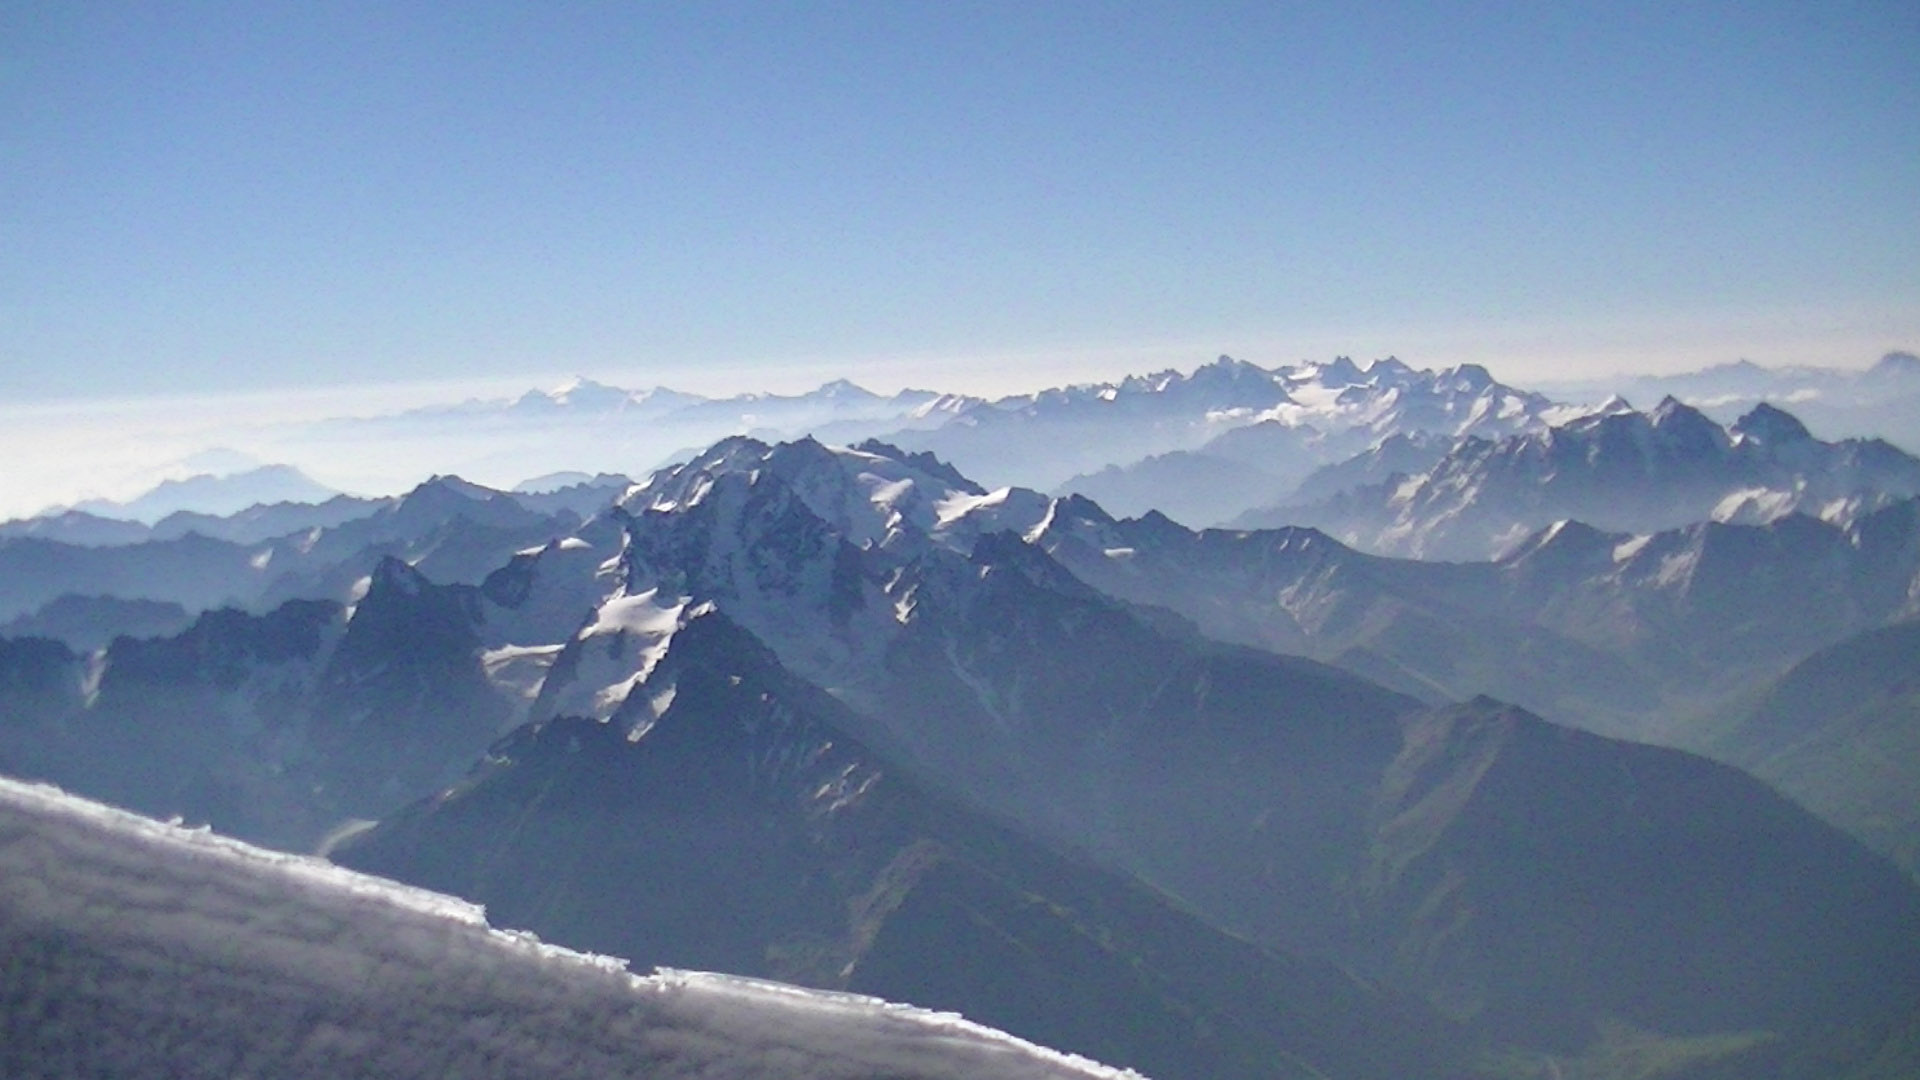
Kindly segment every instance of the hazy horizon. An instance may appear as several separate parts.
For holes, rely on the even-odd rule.
[[[1475,362],[1516,386],[1731,363],[1856,368],[1920,343],[1920,114],[1920,9],[1883,1],[1818,12],[1780,3],[1720,7],[1259,4],[1092,6],[972,5],[567,7],[488,0],[452,13],[430,4],[278,8],[210,0],[161,9],[82,3],[0,10],[0,418],[7,421],[0,515],[139,492],[212,445],[277,460],[285,425],[548,388],[571,377],[704,394],[797,393],[843,377],[884,395],[908,386],[992,397],[1198,365],[1224,353],[1268,367],[1345,355],[1439,369]],[[332,486],[384,495],[397,474],[375,451],[343,439],[305,445],[298,464]],[[453,460],[481,463],[510,483],[511,454],[475,452]]]
[[[461,452],[459,434],[415,447],[426,455],[395,466],[389,446],[375,439],[363,445],[348,428],[326,434],[329,424],[372,420],[473,401],[501,402],[584,378],[632,391],[665,388],[717,399],[752,393],[801,394],[842,378],[885,396],[909,388],[1001,398],[1067,385],[1105,383],[1164,370],[1190,372],[1221,354],[1192,354],[1170,363],[1164,352],[1144,351],[1131,354],[1080,354],[1070,364],[1040,367],[1028,362],[989,364],[976,360],[943,369],[937,362],[916,370],[926,378],[889,378],[900,370],[823,364],[781,368],[779,378],[752,382],[768,373],[758,368],[678,371],[656,380],[647,370],[380,382],[349,386],[254,389],[105,398],[80,397],[0,404],[0,418],[9,432],[12,466],[0,479],[0,520],[28,517],[95,499],[125,501],[169,480],[239,471],[240,463],[293,464],[314,478],[349,495],[394,495],[448,466]],[[515,454],[472,449],[470,443],[462,476],[503,488],[555,469],[514,466]],[[1417,368],[1441,369],[1479,361],[1469,358],[1445,365],[1390,351],[1374,356],[1339,352],[1285,359],[1236,355],[1265,369],[1350,355],[1363,366],[1392,355]],[[580,462],[587,471],[611,468],[638,476],[661,463],[664,447],[625,462]],[[1486,365],[1497,380],[1529,390],[1555,381],[1522,379],[1498,363]],[[1864,371],[1885,353],[1877,352],[1846,365],[1761,365]],[[1602,372],[1572,371],[1560,383],[1607,379]],[[1617,380],[1678,372],[1618,372]],[[948,370],[962,373],[959,386],[938,380]],[[226,462],[227,468],[206,468],[209,451]],[[1047,381],[1044,371],[1060,372],[1063,377]],[[493,463],[475,469],[474,459]]]

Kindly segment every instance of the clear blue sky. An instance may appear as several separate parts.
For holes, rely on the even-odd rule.
[[[1483,358],[1535,377],[1584,365],[1658,367],[1726,360],[1862,364],[1920,337],[1920,3],[1873,3],[767,3],[69,3],[0,4],[0,397],[30,399],[583,372],[680,385],[713,370],[771,384],[790,369],[900,383],[939,381],[974,365],[1003,372],[1154,355],[1191,365],[1224,351],[1271,364],[1338,351],[1439,363]]]

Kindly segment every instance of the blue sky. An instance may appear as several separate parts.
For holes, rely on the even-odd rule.
[[[492,379],[534,385],[569,372],[700,389],[794,388],[845,373],[873,385],[1011,390],[1233,354],[1269,364],[1348,353],[1437,365],[1479,359],[1510,379],[1733,361],[1862,365],[1920,335],[1920,4],[1900,3],[1487,4],[697,3],[73,3],[0,5],[0,397],[17,401]]]

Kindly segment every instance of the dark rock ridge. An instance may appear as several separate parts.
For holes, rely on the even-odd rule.
[[[353,840],[335,855],[346,864],[479,899],[494,917],[582,947],[630,956],[640,963],[712,967],[947,1008],[1035,1040],[1165,1077],[1460,1075],[1463,1036],[1410,1002],[1374,991],[1326,964],[1285,957],[1220,933],[1151,892],[1073,856],[1063,856],[911,779],[848,734],[859,723],[834,698],[786,673],[764,647],[717,612],[706,612],[677,631],[648,683],[674,687],[671,703],[641,726],[564,717],[525,727],[500,743],[468,781]]]
[[[18,616],[0,625],[0,637],[43,637],[58,640],[79,651],[90,651],[104,647],[117,636],[158,637],[179,633],[190,624],[192,617],[181,605],[162,601],[127,599],[111,596],[81,596],[68,594],[50,601],[36,611]]]

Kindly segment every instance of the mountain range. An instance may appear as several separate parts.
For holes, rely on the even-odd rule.
[[[653,714],[610,722],[564,715],[523,728],[496,745],[471,777],[432,801],[418,804],[334,852],[345,864],[477,899],[496,917],[564,941],[653,964],[710,967],[925,1004],[1158,1076],[1448,1075],[1462,1070],[1460,1042],[1437,1020],[1328,966],[1249,947],[1138,885],[1044,846],[903,774],[847,733],[860,725],[836,699],[784,672],[763,646],[717,611],[706,611],[677,629],[645,681],[653,702],[671,685],[671,701]]]
[[[885,450],[938,486],[947,507],[922,523],[935,534],[956,533],[955,550],[993,528],[1010,528],[1039,543],[1080,577],[1113,595],[1180,611],[1213,638],[1315,657],[1435,704],[1486,693],[1601,733],[1674,745],[1751,765],[1707,739],[1700,721],[1814,651],[1914,612],[1913,503],[1889,499],[1913,478],[1914,460],[1879,442],[1820,443],[1784,412],[1762,405],[1728,430],[1671,401],[1651,415],[1620,408],[1497,444],[1470,437],[1418,490],[1457,493],[1449,512],[1433,515],[1433,536],[1521,535],[1519,516],[1557,490],[1557,508],[1635,504],[1634,492],[1695,491],[1695,506],[1767,506],[1764,523],[1700,522],[1640,535],[1557,522],[1520,541],[1497,563],[1380,562],[1310,531],[1191,534],[1159,514],[1118,522],[1086,499],[1053,500],[1015,488],[996,499],[930,454]],[[604,561],[618,549],[619,524],[579,532],[580,519],[624,495],[625,477],[569,477],[553,492],[502,493],[448,477],[431,481],[404,498],[259,507],[215,522],[236,531],[294,524],[296,533],[241,544],[193,535],[104,549],[29,537],[0,538],[0,609],[10,633],[52,635],[83,654],[124,635],[175,634],[199,612],[232,603],[263,614],[285,598],[355,601],[384,557],[403,557],[434,580],[479,585],[513,556],[564,540],[575,549],[515,564]],[[489,676],[525,687],[512,715],[525,716],[533,696],[560,692],[543,680],[570,622],[606,594],[605,584],[555,590],[538,634],[490,643]],[[1835,819],[1911,864],[1911,845],[1856,813]],[[1827,510],[1828,523],[1781,511],[1798,501]],[[1794,796],[1833,807],[1827,794],[1789,785]],[[305,514],[338,514],[344,504],[355,514],[328,526]],[[884,523],[865,522],[858,543],[884,535]],[[1719,492],[1750,483],[1732,503]],[[775,640],[785,631],[772,625],[756,628]],[[1390,456],[1397,435],[1371,456]]]
[[[1434,374],[1389,361],[1266,369],[1225,359],[1203,368],[993,403],[920,394],[899,441],[724,438],[632,483],[624,474],[555,473],[510,493],[442,475],[397,498],[281,504],[139,525],[68,513],[0,528],[0,771],[448,892],[568,946],[953,1009],[1022,1037],[1156,1076],[1891,1077],[1920,1066],[1920,832],[1910,670],[1920,582],[1920,463],[1882,441],[1823,442],[1782,409],[1760,404],[1725,426],[1683,403],[1567,409],[1466,368]],[[1184,477],[1200,507],[1222,462],[1246,470],[1233,498],[1267,500],[1283,488],[1322,525],[1195,530],[1156,509],[1118,515],[1068,484],[1073,454],[1159,463],[1087,476]],[[464,412],[501,425],[698,409],[702,402],[587,386]],[[1064,494],[975,482],[966,461],[1058,473]],[[837,429],[860,433],[895,406],[846,386]],[[769,416],[818,406],[773,398]]]
[[[1798,512],[1841,522],[1920,492],[1920,460],[1879,439],[1817,440],[1791,415],[1764,402],[1724,429],[1694,408],[1669,397],[1645,414],[1618,401],[1604,411],[1540,431],[1493,439],[1456,439],[1435,462],[1415,473],[1345,490],[1312,504],[1282,506],[1240,515],[1238,527],[1307,523],[1373,552],[1431,559],[1480,559],[1496,556],[1536,530],[1569,518],[1604,530],[1646,534],[1705,520],[1761,523]]]
[[[1439,1062],[1461,1075],[1497,1060],[1545,1076],[1564,1066],[1617,1076],[1636,1052],[1734,1070],[1822,1076],[1811,1063],[1898,1054],[1900,1027],[1917,1015],[1920,892],[1886,861],[1742,773],[1677,751],[1595,737],[1486,698],[1426,686],[1418,699],[1345,668],[1222,641],[1209,613],[1275,587],[1232,576],[1289,557],[1316,563],[1331,600],[1368,575],[1462,605],[1490,579],[1563,622],[1536,652],[1575,640],[1576,595],[1630,596],[1629,611],[1651,611],[1661,574],[1565,576],[1637,539],[1569,546],[1563,526],[1516,560],[1476,567],[1377,559],[1306,532],[1195,534],[1156,517],[1113,520],[1085,498],[985,489],[927,453],[728,439],[626,493],[590,521],[541,517],[466,484],[437,481],[375,517],[310,536],[341,568],[373,560],[346,598],[292,600],[258,613],[210,611],[172,638],[119,638],[95,653],[13,640],[0,652],[0,765],[157,813],[345,861],[486,902],[498,914],[557,941],[956,1008],[1008,1031],[1159,1075],[1405,1075],[1407,1061]],[[1792,537],[1840,527],[1793,517],[1767,526],[1704,526],[1709,555],[1757,546],[1712,529]],[[1848,527],[1892,540],[1864,577],[1893,588],[1901,503]],[[1168,579],[1165,597],[1130,594],[1120,578]],[[1682,611],[1711,596],[1699,571]]]
[[[910,449],[931,449],[981,481],[1087,494],[1122,516],[1157,509],[1193,526],[1222,524],[1247,511],[1330,496],[1354,479],[1333,466],[1391,449],[1388,472],[1421,472],[1462,435],[1493,439],[1540,430],[1604,408],[1608,393],[1599,385],[1548,384],[1549,395],[1500,383],[1478,365],[1419,371],[1391,357],[1362,366],[1344,358],[1266,368],[1225,357],[1187,373],[1174,370],[997,399],[913,389],[884,397],[840,379],[803,394],[709,398],[664,388],[629,390],[584,379],[511,397],[413,409],[388,415],[270,425],[232,434],[255,451],[196,454],[177,468],[241,470],[216,482],[231,488],[287,468],[258,466],[262,456],[315,469],[337,487],[367,491],[401,490],[434,469],[512,487],[532,475],[634,473],[684,460],[719,438],[741,433],[776,441],[810,434],[836,444],[876,437]],[[1669,393],[1727,423],[1763,399],[1802,415],[1821,437],[1885,435],[1912,448],[1920,444],[1882,414],[1920,393],[1920,367],[1893,353],[1867,373],[1735,366],[1728,370],[1754,393],[1728,396],[1714,371],[1625,387],[1633,401],[1657,401]],[[142,498],[147,522],[176,507],[217,515],[239,508],[237,489],[181,507],[182,485],[170,483]],[[39,534],[74,539],[104,533],[98,524],[81,518],[79,530],[42,524]],[[126,518],[128,511],[113,504],[97,507],[104,516]],[[255,495],[264,504],[295,497],[282,493]]]
[[[1885,353],[1875,364],[1861,370],[1801,366],[1767,367],[1744,360],[1680,374],[1546,382],[1537,388],[1558,400],[1599,401],[1615,395],[1641,401],[1656,401],[1670,395],[1699,408],[1724,423],[1764,402],[1791,410],[1824,438],[1886,437],[1909,451],[1920,452],[1920,359],[1910,352]]]
[[[57,539],[0,528],[0,619],[28,616],[65,597],[110,597],[178,604],[192,612],[228,605],[261,611],[288,597],[351,600],[381,558],[396,555],[442,580],[478,582],[518,551],[573,532],[585,518],[614,503],[625,483],[583,483],[544,493],[504,493],[452,477],[434,477],[403,496],[377,500],[335,498],[325,503],[258,506],[227,518],[163,529],[182,515],[171,516],[145,534],[108,543]],[[104,615],[84,632],[109,637],[116,629]]]
[[[1014,417],[982,426],[1010,459],[1004,463],[987,460],[962,438],[971,433],[955,425],[915,436],[896,437],[904,445],[930,445],[972,473],[1007,476],[1009,481],[1087,495],[1123,516],[1156,510],[1193,525],[1213,525],[1290,496],[1313,471],[1367,452],[1385,439],[1493,437],[1536,431],[1582,412],[1495,381],[1483,367],[1467,365],[1441,371],[1416,370],[1391,357],[1363,368],[1344,357],[1327,364],[1303,364],[1268,370],[1224,357],[1183,380],[1176,374],[1020,401]],[[1053,471],[1033,468],[1024,458],[1047,460],[1048,452],[1021,440],[1043,441],[1054,429],[1082,455],[1079,474],[1056,483]],[[1195,433],[1184,438],[1176,419],[1183,420]],[[1148,418],[1142,425],[1125,414]]]
[[[182,512],[218,518],[261,505],[322,502],[340,493],[316,482],[296,468],[283,464],[258,466],[227,474],[199,473],[186,478],[166,480],[148,492],[124,503],[99,499],[82,501],[71,507],[72,512],[93,517],[152,524]]]

